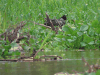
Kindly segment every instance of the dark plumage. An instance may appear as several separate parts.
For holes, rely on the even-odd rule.
[[[66,15],[64,15],[60,18],[63,18],[64,20],[68,20],[67,19]]]
[[[61,26],[65,25],[67,19],[66,15],[64,15],[59,19],[50,19],[54,26]],[[50,26],[50,23],[46,20],[47,21],[43,24],[49,26]]]

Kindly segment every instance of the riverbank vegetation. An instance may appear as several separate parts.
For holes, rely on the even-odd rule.
[[[56,1],[50,0],[51,1],[43,0],[34,1],[30,0],[19,0],[15,1],[11,0],[7,1],[5,0],[1,0],[0,5],[0,34],[4,33],[5,32],[13,32],[13,28],[14,29],[21,24],[25,23],[25,25],[22,29],[18,30],[18,33],[20,34],[16,34],[17,37],[21,36],[25,36],[23,40],[20,40],[20,45],[26,53],[26,57],[28,53],[30,57],[34,52],[35,51],[39,50],[43,51],[39,53],[38,54],[35,58],[39,58],[40,55],[46,55],[46,54],[46,52],[50,52],[47,55],[52,55],[56,53],[53,53],[58,51],[75,50],[79,49],[86,50],[99,50],[100,46],[100,4],[99,0],[68,0],[70,1],[63,0],[54,0]],[[18,51],[12,51],[9,49],[14,48],[17,46],[17,43],[14,41],[17,39],[13,39],[13,42],[9,41],[9,37],[6,38],[6,41],[3,40],[5,40],[5,36],[1,36],[0,45],[0,57],[4,59],[8,57],[6,56],[19,56],[21,53]],[[36,24],[34,23],[44,24],[45,20],[43,19],[46,17],[45,13],[47,13],[51,19],[54,18],[58,19],[59,18],[63,15],[67,15],[67,19],[66,24],[61,28],[63,29],[59,29],[57,34],[52,30],[43,26]],[[64,57],[64,54],[60,54],[60,56]],[[27,40],[28,42],[28,43],[26,42]],[[29,34],[29,38],[28,36]]]
[[[100,0],[67,0],[69,1],[63,0],[1,0],[0,3],[0,59],[16,59],[20,60],[21,59],[33,57],[32,60],[37,59],[38,59],[41,57],[53,57],[48,60],[55,60],[65,58],[65,54],[63,54],[67,51],[83,51],[88,50],[86,51],[95,50],[95,51],[100,49]],[[50,19],[59,19],[61,16],[66,15],[67,19],[66,22],[67,23],[60,28],[59,26],[52,26],[52,25],[48,27],[46,26],[44,26],[46,15],[47,13]],[[93,75],[95,74],[93,73],[92,73]]]

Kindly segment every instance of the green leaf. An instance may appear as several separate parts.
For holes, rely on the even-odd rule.
[[[25,51],[26,50],[29,50],[31,48],[28,46],[24,46]]]
[[[92,45],[94,44],[94,41],[92,41],[87,44]]]
[[[69,39],[67,39],[70,43],[74,41],[75,40]]]
[[[78,32],[76,33],[80,36],[83,35],[83,32]]]
[[[8,51],[4,51],[3,57],[4,56],[8,55]]]
[[[13,42],[11,43],[11,47],[17,47],[18,46],[17,43]]]
[[[17,50],[13,52],[12,51],[12,55],[20,55],[21,53]]]
[[[93,28],[94,26],[94,30],[98,33],[100,33],[100,28],[99,30],[100,26],[99,20],[93,20],[92,25]]]
[[[81,46],[83,47],[87,45],[86,43],[82,42],[80,42]]]
[[[98,20],[94,20],[92,21],[92,25],[95,29],[96,28],[100,27],[99,21]]]
[[[20,44],[24,44],[25,42],[25,40],[21,40],[20,43]]]
[[[9,51],[10,48],[11,50],[11,46],[10,45],[6,45],[4,46],[5,50]]]
[[[67,26],[63,26],[62,29],[64,31],[69,31],[69,27]]]
[[[93,29],[89,29],[89,36],[94,36],[94,30]]]
[[[85,33],[84,36],[83,42],[88,43],[92,41],[93,41],[93,39],[87,35]]]
[[[96,75],[100,75],[100,71],[99,69],[96,73]]]
[[[32,38],[30,38],[29,43],[34,43],[34,39]]]
[[[88,29],[88,25],[83,25],[80,27],[80,31],[86,31]]]
[[[5,44],[7,42],[3,40],[0,40],[0,41],[1,44]]]
[[[61,35],[56,35],[57,38],[63,38],[65,36]]]
[[[65,33],[66,31],[66,34],[72,34],[73,32],[72,28],[71,28],[67,26],[63,26],[62,29]]]
[[[2,50],[0,50],[0,57],[2,54]]]
[[[59,38],[55,37],[55,40],[59,42],[61,42],[61,38]]]

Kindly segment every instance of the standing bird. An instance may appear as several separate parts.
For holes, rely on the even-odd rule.
[[[65,16],[67,15],[63,15],[60,19],[50,19],[50,20],[54,26],[58,26],[61,27],[66,24],[67,17]],[[50,22],[47,21],[47,18],[45,19],[46,21],[44,24],[45,25],[50,26]]]

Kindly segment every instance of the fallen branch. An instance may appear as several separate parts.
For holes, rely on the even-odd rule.
[[[33,62],[34,60],[34,59],[39,51],[43,48],[44,47],[41,48],[37,51],[33,57]]]
[[[58,58],[62,59],[62,57],[55,55],[42,55],[44,56],[40,56],[40,58],[45,57],[60,57]]]
[[[16,39],[17,38],[17,34],[19,29],[22,29],[23,25],[24,27],[26,23],[25,24],[23,20],[21,23],[20,21],[20,24],[11,32],[9,32],[8,36],[7,34],[8,39],[10,42],[10,43]]]
[[[55,28],[49,17],[47,13],[46,14],[47,22],[51,24],[50,25],[53,31],[54,30],[55,32]]]
[[[3,32],[5,33],[0,34],[0,39],[2,35],[3,37],[4,35],[4,38],[5,42],[7,37],[10,43],[16,39],[17,37],[18,30],[22,28],[24,26],[25,26],[26,23],[23,21],[21,22],[20,23],[15,29],[12,28],[6,30],[8,31]],[[12,29],[13,29],[11,32],[9,31]]]
[[[95,72],[97,71],[94,70],[94,66],[93,65],[89,65],[88,61],[87,63],[86,61],[82,56],[82,61],[85,62],[85,66],[88,66],[89,67],[88,72],[88,73]]]
[[[0,59],[0,61],[8,61],[17,62],[19,60],[17,59]]]
[[[50,29],[52,28],[49,26],[47,26],[43,24],[41,24],[34,22],[35,24],[43,26]]]
[[[33,57],[33,62],[34,60],[34,59],[37,54],[45,45],[43,46],[37,51]],[[49,43],[49,42],[48,41],[48,43]]]

